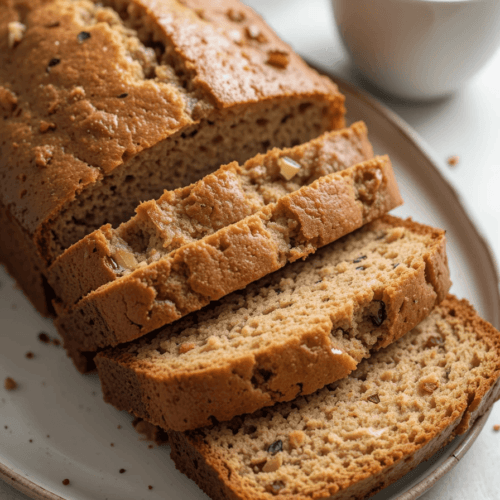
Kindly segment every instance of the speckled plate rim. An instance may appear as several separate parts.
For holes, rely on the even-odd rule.
[[[5,465],[0,463],[0,478],[8,484],[27,496],[35,500],[67,500],[47,490],[34,482],[19,474],[13,471]]]
[[[477,438],[482,430],[491,412],[491,406],[488,411],[476,420],[464,439],[460,444],[453,452],[450,457],[430,474],[406,492],[398,496],[395,500],[415,500],[427,491],[443,476],[455,466],[470,448]],[[60,496],[50,492],[0,463],[0,478],[13,487],[34,500],[67,500]]]
[[[412,128],[401,118],[381,103],[353,85],[312,64],[320,73],[325,74],[334,80],[342,91],[353,95],[386,119],[394,125],[396,129],[406,141],[416,148],[429,164],[442,179],[443,185],[456,200],[462,212],[461,216],[471,227],[477,235],[478,241],[483,247],[488,258],[488,263],[496,277],[496,302],[500,313],[500,274],[489,244],[475,223],[467,208],[467,204],[453,186],[450,176],[443,170],[430,152],[430,148]],[[435,483],[455,466],[470,448],[481,432],[491,411],[491,406],[483,415],[476,420],[462,441],[442,464],[404,493],[398,496],[393,500],[415,500],[431,488]],[[0,479],[34,500],[68,500],[47,490],[39,485],[13,470],[4,464],[0,463]],[[492,321],[495,327],[499,328],[500,320],[498,316]]]

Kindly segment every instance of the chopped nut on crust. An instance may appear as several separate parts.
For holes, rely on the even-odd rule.
[[[283,69],[287,67],[290,61],[290,57],[288,52],[280,50],[269,50],[268,53],[268,58],[266,62],[268,64]]]
[[[280,168],[280,172],[283,177],[287,180],[291,179],[301,170],[301,165],[287,156],[284,156],[278,160],[278,164]]]
[[[122,249],[117,249],[113,255],[113,258],[116,263],[123,268],[131,270],[137,267],[138,263],[135,257],[132,253]]]
[[[34,148],[35,162],[36,166],[40,168],[46,168],[49,164],[52,159],[53,155],[53,149],[49,146],[38,146]]]
[[[19,22],[9,22],[8,25],[8,45],[11,49],[15,47],[18,43],[20,43],[23,38],[24,34],[26,30],[26,26]]]
[[[76,86],[78,87],[74,87],[71,91],[69,95],[69,100],[74,101],[80,100],[85,98],[86,94],[84,88],[80,86]]]

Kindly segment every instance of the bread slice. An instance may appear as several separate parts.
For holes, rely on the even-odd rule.
[[[66,345],[76,345],[80,351],[90,351],[135,339],[155,329],[172,322],[282,267],[287,263],[307,256],[318,248],[347,234],[402,203],[389,159],[385,156],[376,158],[339,172],[327,175],[268,205],[255,214],[199,240],[182,246],[159,260],[103,286],[87,295],[71,311],[60,311],[55,323]]]
[[[300,394],[309,394],[330,383],[346,376],[373,351],[386,346],[418,324],[446,294],[450,285],[445,248],[445,232],[412,222],[386,216],[321,250],[304,262],[296,262],[203,310],[139,340],[98,354],[96,363],[106,401],[165,429],[184,430],[209,425],[212,420],[225,421],[236,415],[252,412],[280,401],[288,401]]]
[[[49,269],[47,279],[64,307],[71,306],[91,291],[140,267],[155,261],[181,246],[201,239],[260,210],[265,206],[276,202],[285,195],[313,182],[320,177],[373,158],[373,152],[364,123],[358,122],[347,129],[328,133],[306,144],[281,150],[275,149],[264,155],[258,155],[239,166],[236,162],[222,167],[214,173],[189,186],[172,191],[166,191],[159,199],[140,204],[136,209],[137,215],[114,230],[109,223],[90,234],[66,250]],[[301,164],[301,170],[288,180],[281,174],[280,164],[285,156]]]
[[[130,218],[139,202],[159,197],[165,188],[174,189],[194,182],[232,160],[241,162],[273,147],[287,147],[306,142],[324,132],[344,126],[344,98],[333,83],[307,66],[252,10],[236,0],[157,1],[153,0],[106,0],[102,2],[64,0],[0,1],[0,231],[13,237],[0,239],[0,258],[39,310],[47,314],[51,288],[45,284],[46,269],[66,248],[109,221],[114,226]]]
[[[361,363],[350,376],[315,393],[229,422],[189,433],[169,432],[171,455],[178,469],[192,479],[213,499],[252,500],[328,498],[332,500],[367,498],[404,475],[447,443],[455,436],[464,433],[476,419],[485,412],[500,394],[500,333],[479,317],[468,303],[449,296],[432,314],[410,333]]]

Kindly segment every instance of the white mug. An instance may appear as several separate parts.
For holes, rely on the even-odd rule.
[[[334,14],[340,35],[354,62],[364,75],[382,90],[404,99],[428,99],[444,96],[454,91],[475,74],[495,52],[500,42],[500,0],[332,0]]]

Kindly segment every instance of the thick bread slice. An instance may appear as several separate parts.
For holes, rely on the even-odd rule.
[[[479,317],[468,303],[449,296],[432,314],[410,333],[366,360],[347,378],[329,386],[310,396],[301,397],[290,403],[284,403],[212,428],[187,433],[169,432],[172,455],[178,469],[190,477],[213,499],[224,500],[320,499],[347,500],[367,498],[404,475],[447,443],[455,436],[466,431],[476,418],[483,414],[500,394],[500,333]]]
[[[242,162],[273,147],[289,147],[310,140],[323,132],[344,127],[344,98],[330,79],[319,75],[286,45],[253,10],[237,0],[101,0],[0,0],[0,231],[15,238],[0,238],[0,258],[38,309],[47,315],[52,295],[46,283],[47,267],[68,247],[107,222],[115,226],[131,217],[139,202],[159,197],[163,190],[186,186],[231,161]]]
[[[172,322],[282,267],[287,263],[307,256],[318,248],[351,232],[402,203],[389,159],[385,156],[376,158],[339,172],[325,176],[265,207],[255,214],[199,240],[182,246],[161,259],[103,286],[87,295],[70,311],[60,311],[55,323],[68,346],[75,345],[81,351],[90,351],[135,339],[155,329]]]
[[[139,267],[153,262],[185,244],[196,241],[244,218],[277,201],[285,195],[311,183],[322,176],[341,170],[366,160],[373,158],[373,150],[367,136],[365,123],[359,122],[346,129],[328,133],[303,145],[281,150],[275,149],[264,155],[258,155],[240,166],[236,162],[222,167],[214,173],[189,186],[172,191],[165,191],[161,198],[143,203],[136,208],[137,215],[114,230],[109,223],[90,234],[66,250],[49,269],[47,279],[64,307],[71,306],[88,293],[106,283],[128,274]],[[282,157],[288,157],[302,165],[300,171],[288,180],[281,174],[280,163]]]
[[[372,351],[388,345],[418,324],[446,294],[450,285],[445,248],[445,232],[387,215],[322,250],[304,262],[296,262],[214,305],[135,342],[102,352],[95,358],[105,399],[119,409],[128,411],[166,429],[184,430],[209,425],[213,418],[224,422],[236,415],[252,412],[280,401],[288,401],[300,394],[309,394],[347,375]]]

